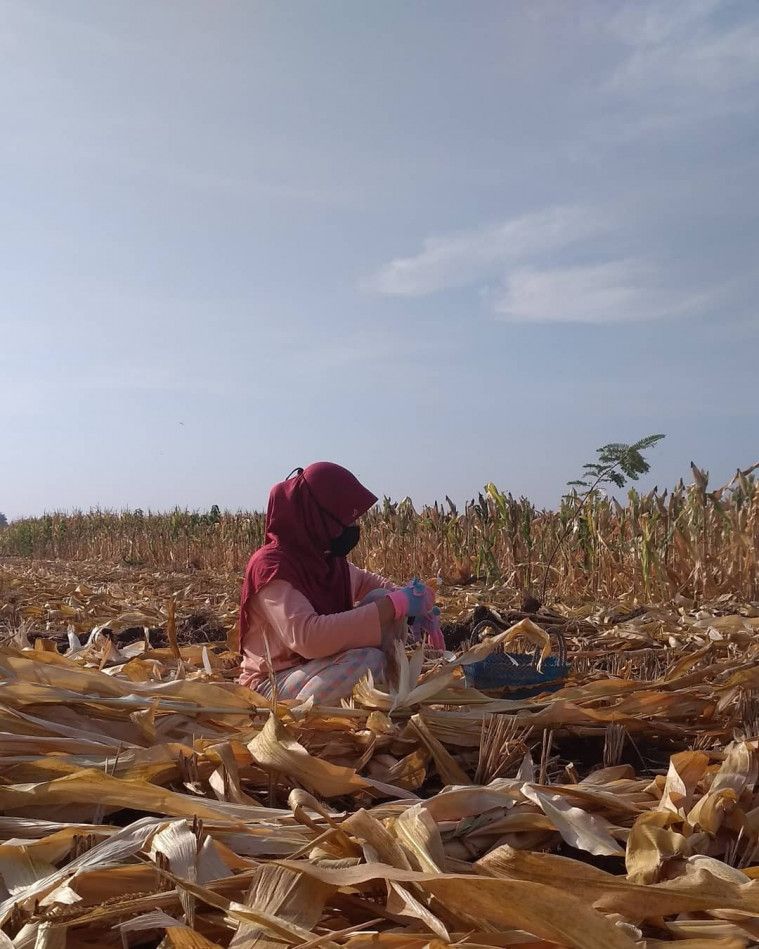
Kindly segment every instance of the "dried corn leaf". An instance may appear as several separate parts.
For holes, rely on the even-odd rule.
[[[261,732],[248,744],[248,748],[255,761],[262,767],[290,776],[309,789],[325,797],[332,797],[367,790],[370,786],[368,782],[360,777],[351,769],[334,765],[310,755],[302,745],[288,734],[286,729],[272,713]]]
[[[437,898],[447,911],[471,929],[486,923],[496,929],[500,926],[521,928],[542,938],[580,949],[632,949],[634,942],[600,914],[589,908],[580,900],[552,887],[530,882],[446,874],[425,874],[393,868],[380,864],[367,864],[342,870],[331,870],[310,865],[285,862],[286,866],[300,871],[318,880],[338,886],[357,886],[375,879],[399,882],[415,882],[424,890]]]
[[[521,789],[523,796],[537,804],[566,842],[576,848],[592,854],[604,856],[620,856],[624,851],[610,833],[612,826],[606,819],[597,815],[588,813],[568,803],[565,798],[558,794],[553,794],[540,790],[535,785],[525,784]]]
[[[74,633],[109,626],[131,612],[172,628],[163,604],[207,601],[213,577],[189,578],[181,589],[155,574],[160,593],[135,594],[129,584],[47,580],[43,599],[35,601],[27,577],[46,575],[40,566],[21,579],[0,563],[0,627],[9,614],[9,589],[13,616],[34,616],[34,623],[64,624],[61,656],[47,643],[27,649],[35,629],[24,624],[0,650],[0,674],[5,681],[0,712],[0,808],[0,935],[22,947],[65,942],[84,949],[120,949],[122,937],[162,939],[162,946],[264,945],[441,948],[452,943],[473,946],[637,945],[732,946],[759,938],[759,803],[757,739],[732,740],[734,734],[755,735],[759,609],[722,600],[698,610],[683,601],[679,614],[659,606],[617,623],[619,605],[542,614],[537,625],[561,627],[574,665],[570,682],[558,692],[520,701],[496,700],[465,686],[461,669],[531,628],[525,621],[455,657],[401,653],[397,687],[387,692],[367,679],[341,707],[280,703],[273,718],[268,700],[234,684],[236,659],[220,644],[162,645],[108,640],[97,632],[83,645]],[[545,753],[538,785],[528,751],[516,777],[473,786],[483,721],[506,714],[518,729],[554,730],[553,756]],[[584,754],[611,723],[626,729],[624,752],[640,756],[641,776],[628,764],[598,769]],[[214,593],[233,629],[237,583],[232,591]],[[590,853],[582,861],[542,851],[569,843]],[[120,822],[136,811],[160,815],[121,830],[102,821]],[[531,638],[544,650],[547,636],[540,628]]]
[[[271,864],[258,867],[254,872],[246,901],[247,908],[306,930],[311,930],[321,917],[326,899],[333,891],[334,887],[284,867]],[[254,949],[272,949],[291,944],[290,939],[276,935],[268,928],[254,922],[241,922],[235,935],[230,943],[230,949]]]
[[[672,820],[672,811],[654,811],[641,815],[635,822],[628,838],[625,860],[629,880],[638,883],[651,883],[657,881],[666,862],[678,857],[684,857],[689,854],[687,838],[668,827]]]

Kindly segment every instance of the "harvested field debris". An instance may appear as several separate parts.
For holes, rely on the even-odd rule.
[[[219,946],[388,947],[495,946],[660,947],[739,949],[759,942],[759,608],[724,596],[696,607],[690,602],[655,607],[613,602],[524,612],[507,592],[470,586],[443,591],[446,616],[464,638],[487,605],[508,625],[528,619],[546,630],[560,627],[567,642],[572,673],[561,690],[524,701],[498,700],[466,687],[461,668],[498,646],[506,632],[440,656],[403,653],[398,682],[388,691],[365,679],[341,708],[270,703],[234,682],[238,658],[226,645],[236,610],[235,578],[6,560],[0,567],[0,751],[3,771],[0,787],[0,945],[27,947]]]

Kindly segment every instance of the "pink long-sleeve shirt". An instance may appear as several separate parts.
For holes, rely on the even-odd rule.
[[[267,645],[273,671],[278,672],[312,659],[323,658],[354,648],[381,645],[381,631],[378,610],[373,602],[345,612],[323,615],[317,614],[309,600],[287,581],[275,579],[266,584],[249,601],[249,626],[242,636],[242,663],[239,683],[254,688],[268,677]],[[353,603],[357,603],[370,592],[377,589],[394,589],[394,584],[377,575],[349,564]]]

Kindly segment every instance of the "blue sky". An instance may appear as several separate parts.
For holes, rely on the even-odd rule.
[[[648,484],[672,485],[695,459],[719,481],[759,458],[757,267],[759,244],[759,8],[755,1],[563,2],[284,0],[0,0],[0,199],[4,225],[0,233],[0,425],[3,449],[0,506],[9,516],[73,507],[261,507],[271,484],[297,465],[327,458],[350,466],[378,495],[465,499],[488,481],[551,505],[599,444],[665,431]]]

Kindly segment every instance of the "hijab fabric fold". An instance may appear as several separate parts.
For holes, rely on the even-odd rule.
[[[347,559],[328,553],[329,544],[347,526],[368,511],[377,500],[348,470],[334,463],[317,462],[304,469],[296,469],[297,474],[275,485],[270,491],[266,519],[264,544],[251,556],[246,569],[241,593],[239,630],[241,640],[249,625],[249,599],[273,579],[285,580],[305,596],[320,615],[342,612],[353,607],[349,569]]]

